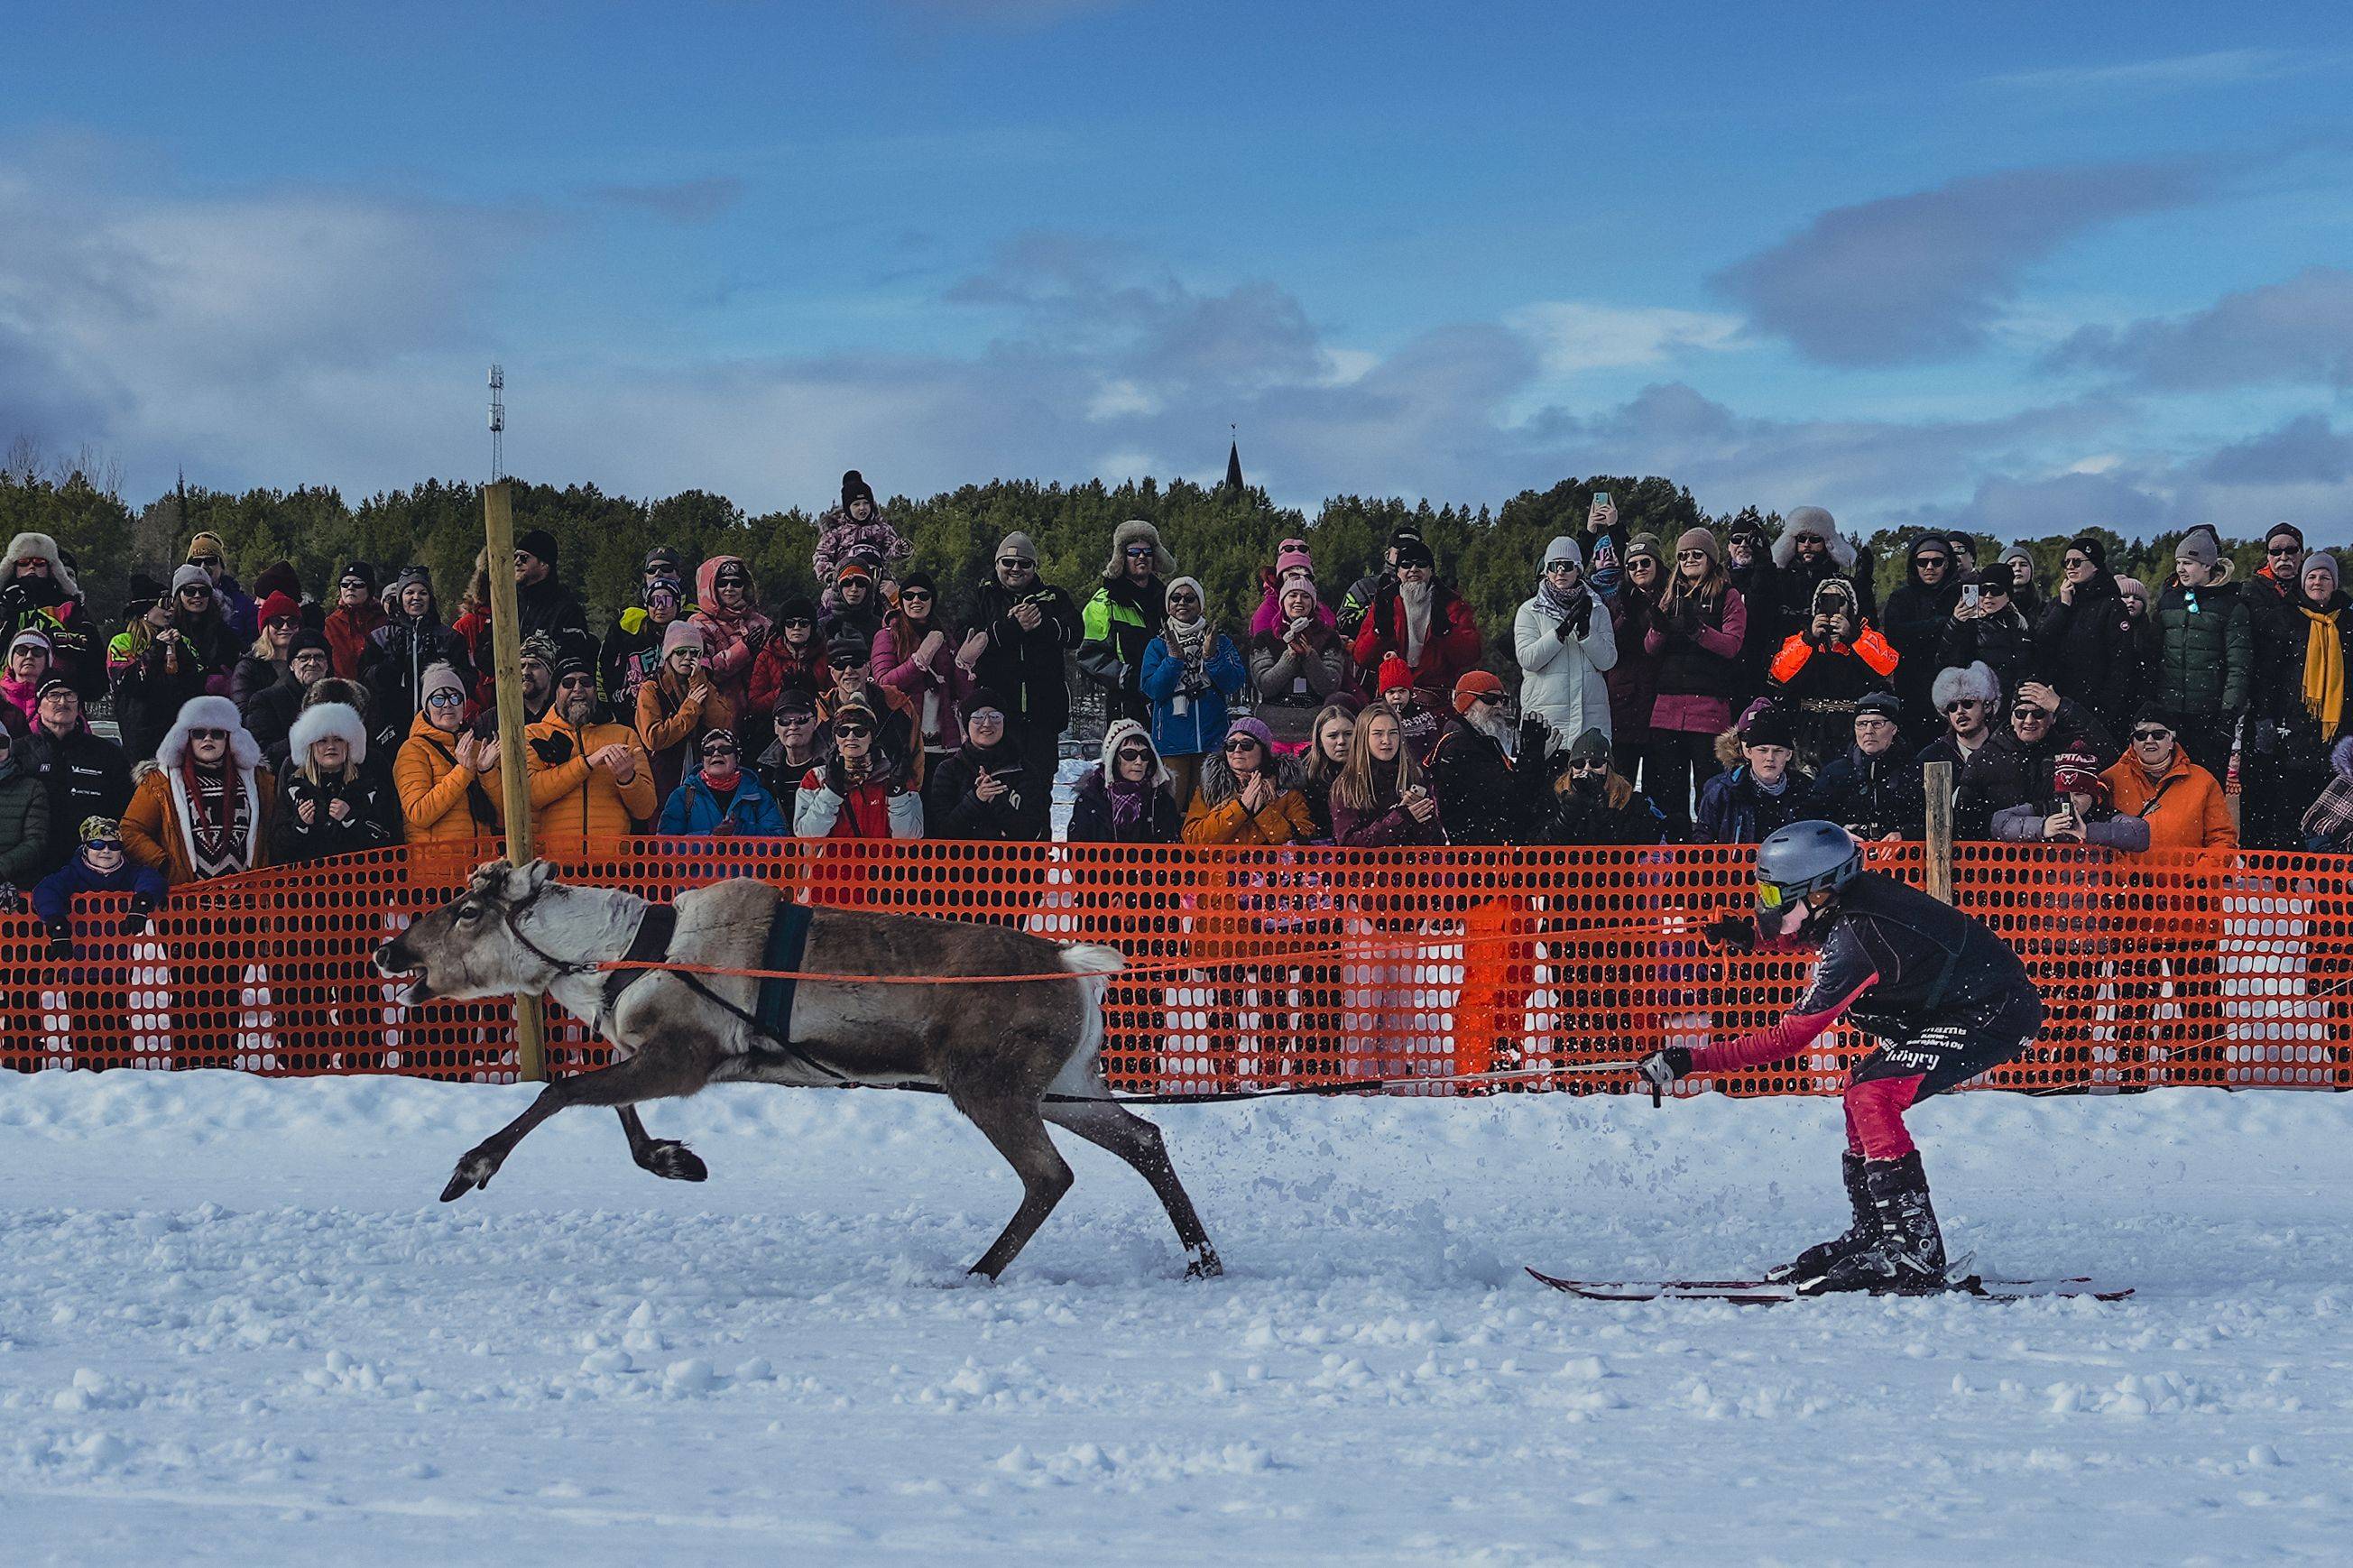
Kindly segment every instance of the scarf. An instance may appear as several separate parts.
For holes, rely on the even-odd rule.
[[[1198,665],[1203,658],[1208,633],[1207,618],[1205,615],[1187,623],[1169,616],[1164,622],[1164,630],[1173,650],[1190,664]]]
[[[1115,836],[1124,835],[1139,827],[1145,820],[1153,791],[1157,787],[1150,770],[1142,781],[1127,781],[1114,770],[1106,776],[1106,785]]]
[[[1570,614],[1578,600],[1587,596],[1587,590],[1581,579],[1577,590],[1568,595],[1558,594],[1552,586],[1548,578],[1540,578],[1535,595],[1540,609],[1546,617],[1557,621]]]
[[[1405,660],[1409,667],[1418,667],[1430,628],[1435,584],[1427,583],[1399,583],[1398,596],[1404,614],[1406,635]]]
[[[247,796],[236,770],[225,763],[217,771],[206,771],[191,759],[183,763],[185,786],[193,816],[188,833],[193,869],[197,879],[204,879],[245,869],[246,844],[251,827]]]
[[[2344,710],[2346,676],[2342,645],[2335,615],[2299,606],[2309,622],[2303,676],[2302,692],[2306,711],[2321,721],[2326,737],[2337,734]]]

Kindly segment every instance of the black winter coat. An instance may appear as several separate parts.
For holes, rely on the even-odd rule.
[[[2294,636],[2278,637],[2271,668],[2258,672],[2259,680],[2250,722],[2251,736],[2256,729],[2269,730],[2268,742],[2279,763],[2307,773],[2326,767],[2336,741],[2353,731],[2353,700],[2346,704],[2337,730],[2331,733],[2307,708],[2303,698],[2303,673],[2311,622],[2299,603],[2290,606]],[[2353,601],[2341,590],[2330,597],[2323,612],[2332,616],[2347,670],[2353,673]]]
[[[2005,696],[2014,695],[2021,683],[2037,678],[2039,655],[2034,633],[2025,615],[2013,604],[2000,616],[1946,622],[1937,643],[1934,663],[1936,671],[1948,668],[1967,668],[1970,663],[1983,661],[1995,672]],[[1929,725],[1941,721],[1942,714],[1927,713],[1925,708],[1920,711]],[[1916,718],[1907,700],[1906,722]],[[1929,676],[1929,689],[1933,689],[1934,673]],[[1898,675],[1904,674],[1905,665],[1898,665]]]
[[[969,744],[930,767],[923,784],[924,836],[929,838],[1040,843],[1050,837],[1051,784],[1023,766],[1019,743],[1010,738],[986,751]],[[981,800],[976,788],[988,772],[1008,775],[1008,791],[987,801]]]
[[[1806,815],[1847,826],[1863,839],[1878,839],[1891,833],[1906,839],[1917,839],[1925,833],[1925,788],[1920,764],[1897,746],[1871,758],[1852,744],[1846,752],[1827,764],[1814,783]]]
[[[362,657],[360,678],[371,693],[373,708],[369,718],[376,734],[405,738],[419,705],[418,696],[423,672],[438,662],[448,662],[470,691],[475,687],[476,673],[464,639],[432,615],[413,619],[396,612],[392,619],[372,631]]]
[[[2242,712],[2247,707],[2254,658],[2252,616],[2240,586],[2233,583],[2189,589],[2177,583],[2165,586],[2149,611],[2158,631],[2154,689],[2147,693],[2174,715],[2210,719]]]
[[[990,633],[990,641],[974,666],[977,683],[1003,694],[1015,707],[1014,718],[1026,727],[1040,726],[1057,735],[1067,724],[1071,707],[1065,658],[1082,639],[1082,622],[1078,609],[1065,590],[1039,582],[1018,596],[992,578],[975,586],[966,625]],[[1011,616],[1018,602],[1034,601],[1043,613],[1037,627],[1025,631]]]
[[[39,778],[48,796],[51,837],[42,870],[55,870],[77,850],[79,825],[92,815],[120,818],[129,804],[133,789],[129,762],[122,748],[82,729],[59,739],[37,725],[29,737],[18,742],[19,764]]]
[[[266,761],[274,768],[286,759],[291,723],[300,712],[307,689],[299,683],[290,668],[275,683],[253,694],[242,706],[241,714],[248,731],[253,735]]]
[[[1565,778],[1558,780],[1549,797],[1549,816],[1537,824],[1532,841],[1559,847],[1611,847],[1656,846],[1666,839],[1667,819],[1651,800],[1614,771],[1605,775],[1601,792],[1588,796]]]
[[[394,826],[397,806],[390,790],[376,781],[364,766],[351,781],[328,780],[313,784],[300,767],[290,763],[280,768],[274,816],[269,827],[270,857],[279,864],[302,862],[382,847],[398,840]],[[350,815],[338,823],[330,813],[332,802],[341,799],[350,804]],[[306,800],[317,805],[311,824],[301,822],[299,807]]]
[[[1428,762],[1432,791],[1439,802],[1439,819],[1446,824],[1448,843],[1469,845],[1503,845],[1525,842],[1529,812],[1524,781],[1515,773],[1501,744],[1458,717],[1448,721]]]
[[[1114,824],[1109,789],[1100,764],[1082,778],[1077,787],[1072,812],[1065,835],[1067,842],[1157,844],[1176,843],[1180,838],[1184,813],[1166,785],[1153,789],[1148,810],[1123,832]]]
[[[1769,663],[1789,634],[1797,628],[1782,619],[1778,568],[1772,563],[1768,550],[1752,565],[1745,568],[1727,565],[1727,575],[1746,608],[1747,622],[1742,649],[1737,660],[1737,689],[1733,697],[1736,714],[1767,689]],[[1621,637],[1620,649],[1621,661],[1625,656],[1625,645]]]
[[[2135,626],[2112,574],[2100,572],[2077,591],[2073,605],[2054,597],[2045,608],[2036,632],[2040,671],[2056,691],[2088,710],[2110,732],[2121,731],[2130,721],[2135,701],[2138,657]]]
[[[2096,716],[2064,698],[2042,742],[2030,748],[2007,728],[1996,733],[1972,756],[1961,775],[1956,805],[1955,834],[1962,839],[1987,840],[1992,837],[1991,820],[1994,813],[2021,804],[2051,800],[2053,763],[2060,753],[2078,749],[2091,752],[2104,768],[2115,763],[2121,751]]]
[[[1915,566],[1910,580],[1891,593],[1879,623],[1882,633],[1899,653],[1899,662],[1893,675],[1893,690],[1904,704],[1903,721],[1916,727],[1928,707],[1942,639],[1960,598],[1960,585],[1951,580],[1933,589],[1919,583]]]

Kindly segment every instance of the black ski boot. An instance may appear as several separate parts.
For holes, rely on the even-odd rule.
[[[1841,1172],[1844,1189],[1851,1204],[1852,1223],[1844,1234],[1808,1248],[1793,1260],[1770,1270],[1764,1278],[1774,1282],[1810,1279],[1824,1275],[1836,1261],[1873,1243],[1878,1237],[1878,1226],[1865,1178],[1865,1161],[1861,1154],[1849,1151],[1841,1155]]]
[[[1877,1231],[1872,1244],[1833,1262],[1822,1275],[1799,1282],[1799,1293],[1808,1295],[1851,1291],[1915,1293],[1945,1289],[1947,1260],[1919,1154],[1915,1151],[1895,1161],[1865,1161],[1864,1176]]]

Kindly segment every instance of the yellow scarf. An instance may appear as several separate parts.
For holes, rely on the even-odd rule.
[[[2345,701],[2346,674],[2341,637],[2335,615],[2302,608],[2309,624],[2303,679],[2303,698],[2307,711],[2321,721],[2325,736],[2333,738],[2337,732]]]

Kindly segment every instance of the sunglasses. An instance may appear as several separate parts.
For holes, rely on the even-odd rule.
[[[2131,739],[2136,743],[2146,743],[2171,740],[2174,732],[2168,729],[2157,728],[2139,728],[2132,731]]]
[[[1504,700],[1499,694],[1485,692],[1478,692],[1472,695],[1472,699],[1474,703],[1482,705],[1493,705],[1500,702]]]
[[[124,847],[120,839],[94,839],[84,842],[84,850],[101,853],[114,853],[121,852]]]
[[[2063,566],[2069,570],[2089,567],[2092,563],[2089,558],[2079,555],[2070,555],[2063,559]]]
[[[1683,561],[1704,560],[1708,558],[1707,552],[1700,550],[1685,550],[1677,552],[1676,557],[1679,562]]]
[[[2267,547],[2265,553],[2269,556],[2279,557],[2294,557],[2302,554],[2301,547],[2289,546],[2285,547]]]
[[[723,574],[714,578],[714,587],[730,587],[744,588],[748,586],[749,579],[739,574],[733,575]]]
[[[1943,568],[1950,564],[1950,557],[1942,554],[1925,553],[1915,557],[1917,564],[1924,567],[1932,566]]]
[[[1801,533],[1794,536],[1794,542],[1800,544],[1824,544],[1828,542],[1822,536],[1808,533]]]
[[[1257,750],[1260,744],[1254,738],[1243,737],[1227,741],[1221,749],[1226,752],[1232,753]]]
[[[1609,764],[1607,761],[1574,760],[1569,764],[1570,771],[1577,773],[1599,773],[1609,772]]]
[[[976,727],[1001,726],[1007,721],[1005,713],[997,710],[984,708],[975,710],[967,716],[966,722],[968,726]]]
[[[839,670],[859,668],[862,661],[855,653],[831,653],[827,660],[829,668]]]
[[[229,731],[220,728],[195,728],[188,731],[189,738],[193,741],[227,741],[229,736]]]
[[[2012,718],[2016,720],[2042,722],[2047,722],[2052,715],[2051,711],[2032,703],[2021,701],[2012,711]]]
[[[1034,562],[1029,559],[1014,557],[997,558],[996,564],[1001,569],[1024,570],[1034,567]]]
[[[902,589],[900,597],[902,603],[930,603],[934,595],[930,590],[910,589]]]
[[[210,587],[199,584],[185,585],[176,591],[181,597],[204,599],[211,597],[213,591]]]
[[[208,570],[220,566],[222,563],[222,557],[216,555],[191,556],[188,563]]]
[[[722,758],[735,758],[741,755],[739,749],[732,743],[705,745],[701,752],[704,758],[712,760]]]
[[[1983,707],[1983,700],[1977,699],[1961,699],[1944,703],[1943,710],[1948,714],[1964,709]]]
[[[1152,546],[1132,545],[1125,548],[1124,553],[1128,559],[1150,559],[1155,556],[1155,550]]]
[[[517,550],[514,554],[515,563],[519,565],[533,563],[538,558],[528,551]]]
[[[429,707],[459,707],[463,705],[466,700],[464,694],[458,691],[444,689],[435,690],[426,699]]]
[[[698,660],[703,656],[703,651],[701,647],[690,645],[683,645],[671,650],[670,657],[673,658],[683,658],[691,662]]]
[[[300,625],[299,617],[280,616],[264,623],[266,629],[291,632],[299,628]]]
[[[557,683],[561,689],[593,689],[596,678],[592,675],[585,675],[576,674],[564,677]]]
[[[838,739],[870,738],[873,732],[871,727],[858,723],[838,724],[833,729]]]
[[[345,592],[356,591],[368,592],[368,584],[363,580],[355,578],[346,578],[338,583],[339,590]]]
[[[800,616],[784,618],[779,624],[786,628],[807,628],[812,626],[814,623],[810,617]]]
[[[1116,760],[1123,763],[1141,762],[1150,760],[1153,754],[1148,749],[1138,747],[1123,747],[1115,754]]]

